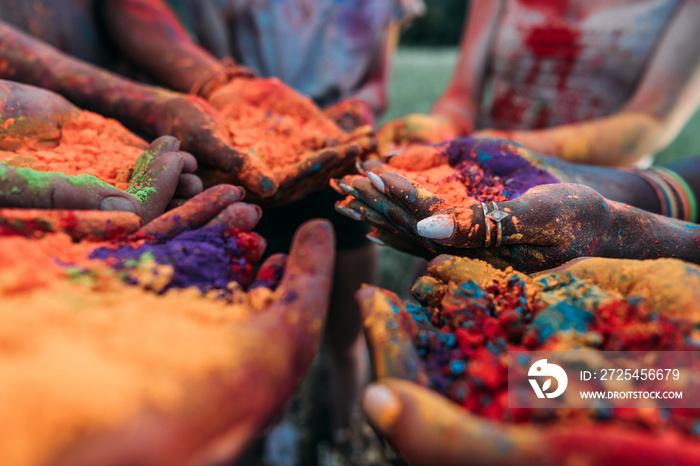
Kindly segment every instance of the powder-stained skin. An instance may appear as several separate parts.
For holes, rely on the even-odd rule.
[[[455,436],[463,439],[487,437],[483,446],[464,446],[464,452],[471,450],[483,456],[483,464],[500,464],[498,458],[515,454],[515,458],[555,458],[564,463],[569,459],[594,457],[607,459],[603,464],[632,464],[639,455],[633,446],[646,439],[655,458],[674,449],[673,458],[690,458],[697,451],[698,419],[697,409],[670,410],[651,405],[644,409],[619,410],[610,405],[588,410],[532,410],[507,408],[507,351],[563,351],[579,348],[588,350],[647,351],[695,350],[697,343],[694,328],[700,315],[697,303],[700,281],[700,268],[677,260],[667,259],[654,261],[591,259],[574,262],[560,269],[529,276],[510,269],[500,271],[483,262],[443,255],[430,264],[429,275],[420,278],[412,289],[418,304],[403,301],[393,293],[368,286],[356,294],[365,320],[365,329],[378,378],[394,377],[411,380],[443,395],[455,403],[449,410],[457,416],[465,408],[463,432],[452,430]],[[601,438],[595,442],[562,447],[553,432],[576,438]],[[415,405],[421,422],[428,426],[441,423],[433,417],[429,405]],[[535,437],[547,448],[530,451],[515,440],[518,435]],[[487,440],[497,434],[513,440],[515,451],[507,451]],[[455,447],[449,442],[432,441],[426,448]],[[392,433],[398,435],[407,426],[393,426]],[[628,436],[629,440],[624,447],[614,440]],[[670,440],[681,434],[683,446]],[[614,456],[610,451],[611,445],[619,449]],[[651,274],[652,270],[663,270],[663,275]]]

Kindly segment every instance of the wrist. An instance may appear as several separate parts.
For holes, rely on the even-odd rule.
[[[232,59],[228,58],[216,63],[201,75],[192,85],[189,93],[207,99],[217,89],[229,83],[235,79],[240,78],[252,79],[256,77],[255,73],[248,68],[241,65],[237,65]]]
[[[624,170],[630,173],[635,174],[646,182],[646,183],[653,191],[657,200],[655,212],[659,213],[663,216],[682,220],[689,222],[695,223],[697,214],[697,202],[693,191],[679,175],[670,169],[662,167],[653,167],[643,170]]]
[[[452,100],[441,100],[436,103],[431,113],[433,116],[442,118],[454,129],[456,133],[462,136],[470,134],[474,131],[474,112],[470,111],[466,106]]]

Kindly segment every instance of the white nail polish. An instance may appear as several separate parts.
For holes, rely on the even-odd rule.
[[[349,186],[343,183],[339,183],[338,185],[342,191],[343,190],[346,194],[349,194],[352,190],[353,189]]]
[[[445,239],[450,238],[453,234],[455,229],[455,225],[453,216],[448,214],[439,214],[423,219],[417,223],[417,230],[420,235],[426,238],[433,239]]]
[[[356,168],[358,172],[359,173],[364,175],[365,174],[365,170],[363,169],[362,164],[360,161],[356,161],[355,164]]]
[[[377,189],[383,193],[385,192],[385,185],[382,179],[377,175],[370,171],[366,171],[366,175],[370,181],[374,186]]]
[[[366,238],[375,244],[379,245],[380,246],[385,246],[385,243],[381,240],[367,233]]]

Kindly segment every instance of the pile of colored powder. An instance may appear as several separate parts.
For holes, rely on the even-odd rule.
[[[251,257],[259,248],[259,237],[252,233],[235,230],[227,230],[218,225],[205,227],[185,232],[163,243],[153,243],[141,241],[136,244],[117,245],[96,249],[90,254],[90,258],[103,260],[116,270],[125,272],[126,281],[138,282],[138,278],[129,275],[129,271],[144,261],[153,261],[158,264],[171,266],[172,270],[171,279],[163,289],[196,287],[203,293],[215,290],[227,290],[233,281],[243,287],[249,285],[252,277],[253,265],[250,261]]]
[[[91,175],[122,190],[127,189],[136,159],[148,147],[144,141],[131,133],[118,122],[87,111],[81,111],[80,116],[61,128],[61,136],[56,147],[24,147],[11,151],[0,151],[0,161],[5,161],[11,166],[29,168],[44,172],[59,172],[69,175]]]
[[[230,373],[238,368],[242,350],[240,335],[231,331],[253,312],[252,308],[204,296],[196,289],[171,290],[161,295],[121,283],[111,275],[91,274],[51,280],[38,287],[3,294],[0,309],[0,402],[3,409],[0,425],[3,447],[0,451],[0,464],[22,466],[50,464],[65,449],[95,434],[105,433],[134,421],[143,412],[167,413],[190,405],[204,402],[193,389],[199,383],[207,384],[210,376]],[[3,263],[0,276],[9,274]]]
[[[692,435],[700,435],[699,414],[691,410],[670,410],[658,407],[643,409],[615,409],[608,405],[594,411],[508,409],[508,351],[562,351],[578,349],[620,351],[672,351],[697,350],[699,340],[694,326],[699,321],[665,316],[663,309],[651,308],[646,300],[595,284],[567,273],[531,277],[509,269],[501,271],[481,263],[456,258],[468,272],[463,278],[444,282],[432,276],[424,276],[416,282],[412,292],[421,305],[407,304],[404,317],[416,323],[411,339],[428,377],[429,387],[476,414],[491,419],[510,422],[559,422],[582,416],[595,419],[650,427],[671,427]],[[676,283],[676,294],[690,286],[689,297],[695,296],[694,309],[687,310],[697,318],[699,288],[691,291],[700,284],[700,268],[691,266],[694,270],[686,280]],[[662,265],[685,270],[689,265],[673,260],[668,260]],[[621,272],[619,285],[629,279]],[[610,269],[611,264],[606,262],[600,266]],[[663,282],[656,290],[664,289]],[[578,383],[570,378],[570,385]]]
[[[328,147],[333,147],[348,137],[330,118],[325,115],[309,101],[307,106],[288,104],[282,96],[277,100],[274,86],[270,88],[270,93],[261,92],[257,89],[249,91],[235,81],[229,85],[236,95],[221,105],[214,103],[224,117],[229,128],[232,145],[238,150],[257,155],[271,169],[281,169],[290,166],[303,159],[306,154]]]
[[[548,172],[538,167],[513,149],[513,145],[498,141],[482,141],[476,144],[473,138],[462,138],[443,145],[416,147],[408,150],[413,152],[409,158],[395,157],[389,159],[389,170],[417,182],[448,204],[455,206],[472,203],[476,200],[482,202],[500,202],[516,198],[532,187],[544,184],[557,183],[561,181]]]

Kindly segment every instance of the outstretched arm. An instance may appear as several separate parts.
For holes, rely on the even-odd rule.
[[[218,113],[203,99],[193,96],[186,96],[157,87],[140,84],[114,74],[64,54],[50,46],[19,31],[6,23],[0,22],[0,61],[7,64],[0,69],[0,77],[49,89],[62,95],[81,107],[93,110],[103,115],[117,119],[129,127],[151,136],[172,135],[182,141],[183,149],[191,152],[205,164],[234,175],[234,181],[239,182],[251,191],[263,197],[271,195],[276,189],[276,183],[271,173],[261,162],[231,148],[228,131]]]
[[[451,79],[443,94],[436,102],[431,114],[410,114],[385,124],[378,133],[379,149],[380,153],[388,153],[406,144],[423,142],[436,143],[470,134],[473,130],[481,99],[482,85],[487,63],[487,57],[505,0],[473,0],[469,5],[460,46],[458,61]]]
[[[466,135],[473,131],[476,118],[478,114],[484,76],[486,69],[488,55],[503,7],[504,0],[476,0],[470,3],[464,25],[457,64],[452,77],[445,91],[436,102],[432,111],[433,115],[447,118],[456,129],[459,135]]]
[[[125,56],[163,83],[178,91],[188,93],[205,72],[225,78],[224,67],[213,55],[195,43],[181,25],[171,9],[163,0],[107,0],[105,8],[105,22],[110,32],[110,36]]]
[[[603,165],[627,165],[635,162],[645,155],[652,154],[661,149],[672,140],[695,110],[700,102],[700,43],[691,39],[700,19],[700,3],[686,0],[678,9],[635,92],[620,112],[609,116],[579,123],[532,131],[486,131],[475,133],[475,137],[503,137],[515,140],[538,152],[555,155],[570,161]]]

